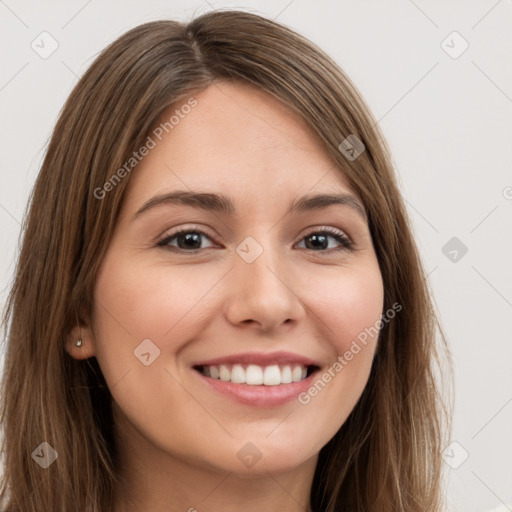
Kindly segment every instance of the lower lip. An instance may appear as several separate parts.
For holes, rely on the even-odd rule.
[[[282,405],[298,397],[298,395],[304,392],[311,386],[313,378],[317,375],[317,370],[302,381],[288,384],[283,384],[272,386],[239,384],[220,380],[205,376],[195,370],[193,370],[205,383],[218,392],[241,403],[258,407],[270,407]]]

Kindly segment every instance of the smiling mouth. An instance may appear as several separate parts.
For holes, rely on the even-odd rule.
[[[292,364],[278,365],[271,365],[263,366],[252,364],[222,364],[218,365],[197,365],[192,368],[206,377],[226,382],[230,382],[236,384],[245,384],[251,386],[277,386],[283,384],[290,384],[300,382],[306,379],[320,368],[315,365]]]

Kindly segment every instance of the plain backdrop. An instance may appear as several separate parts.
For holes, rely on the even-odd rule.
[[[75,83],[100,50],[131,27],[157,18],[188,20],[209,10],[230,7],[263,14],[287,25],[314,41],[337,61],[355,83],[370,106],[391,147],[394,163],[413,223],[430,284],[455,361],[455,408],[452,444],[445,449],[447,488],[450,510],[458,512],[480,512],[488,510],[512,510],[512,269],[512,79],[511,0],[455,1],[400,0],[318,1],[295,0],[261,1],[116,1],[82,0],[54,1],[0,0],[1,67],[0,72],[0,246],[0,305],[4,305],[13,274],[20,228],[26,204],[59,111]],[[59,45],[46,59],[32,48],[44,37],[46,52]]]

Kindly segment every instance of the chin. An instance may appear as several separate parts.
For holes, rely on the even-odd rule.
[[[307,442],[298,439],[288,438],[286,445],[277,445],[264,436],[251,442],[246,440],[233,443],[233,448],[223,450],[216,460],[216,466],[224,471],[232,472],[241,478],[253,478],[265,476],[269,473],[276,474],[289,472],[308,462],[316,464],[318,453],[313,446],[309,446]]]

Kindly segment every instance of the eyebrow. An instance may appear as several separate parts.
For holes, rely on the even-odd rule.
[[[237,211],[232,200],[228,197],[222,194],[208,193],[199,193],[187,191],[174,191],[153,197],[143,204],[134,215],[134,219],[143,213],[158,206],[176,204],[190,206],[199,209],[232,215]],[[359,214],[366,222],[368,218],[363,207],[355,197],[349,194],[319,194],[303,196],[293,201],[289,209],[290,213],[299,212],[307,212],[326,208],[332,205],[342,205],[349,206]]]

